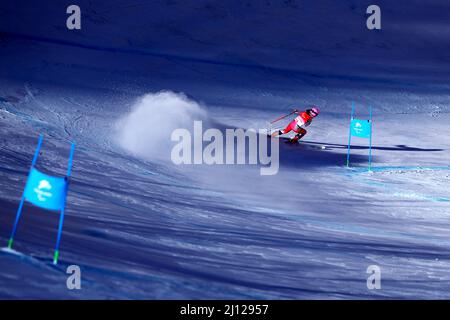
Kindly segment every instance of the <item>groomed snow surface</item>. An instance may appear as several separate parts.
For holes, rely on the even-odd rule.
[[[67,33],[64,26],[65,2],[42,3],[39,15],[26,0],[21,5],[1,3],[0,41],[0,246],[6,246],[39,133],[45,137],[37,168],[56,175],[64,175],[71,141],[77,142],[61,247],[60,264],[53,266],[52,257],[59,215],[26,204],[12,251],[3,248],[0,252],[0,298],[251,299],[305,299],[450,298],[450,116],[448,78],[448,36],[433,31],[443,23],[448,4],[439,1],[413,6],[380,2],[387,7],[383,30],[373,35],[357,26],[365,26],[365,4],[348,1],[306,5],[296,1],[267,1],[257,5],[251,1],[210,2],[203,1],[161,1],[97,4],[80,2],[85,18],[81,33]],[[319,105],[322,111],[299,146],[280,143],[280,167],[277,175],[260,176],[260,165],[175,165],[170,161],[171,133],[175,128],[192,128],[193,121],[201,119],[208,128],[267,128],[267,122],[295,108],[301,109],[311,104]],[[367,172],[367,140],[353,138],[350,169],[345,166],[351,101],[356,101],[358,118],[368,117],[368,107],[373,106],[373,171]],[[82,291],[66,289],[66,268],[74,263],[82,269]],[[370,264],[381,267],[381,289],[369,290],[366,284]],[[342,16],[342,28],[333,27],[334,15]],[[407,17],[418,23],[410,30]],[[20,15],[22,24],[15,23],[14,15]]]

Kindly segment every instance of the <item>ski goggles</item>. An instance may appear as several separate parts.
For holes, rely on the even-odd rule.
[[[315,117],[319,114],[315,112],[311,109],[308,110],[311,116]]]

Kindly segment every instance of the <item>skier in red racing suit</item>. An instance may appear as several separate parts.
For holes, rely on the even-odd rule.
[[[313,119],[318,115],[319,115],[320,111],[318,107],[313,107],[310,109],[308,109],[300,113],[297,109],[292,112],[298,115],[295,119],[288,124],[284,130],[279,130],[272,133],[272,137],[276,137],[276,136],[289,133],[290,131],[294,131],[296,134],[292,139],[291,137],[290,142],[296,142],[304,136],[308,132],[304,128],[310,125]]]

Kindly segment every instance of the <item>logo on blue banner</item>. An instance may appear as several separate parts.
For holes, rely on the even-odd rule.
[[[58,211],[64,209],[65,200],[67,189],[67,182],[65,178],[55,177],[47,175],[33,168],[30,173],[29,178],[24,193],[25,199],[29,202],[37,206],[45,209]]]
[[[369,120],[353,119],[351,121],[351,135],[354,136],[362,138],[370,138],[371,130],[371,124]]]

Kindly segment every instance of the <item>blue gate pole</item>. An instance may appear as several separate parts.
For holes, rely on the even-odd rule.
[[[349,130],[348,146],[347,155],[347,159],[346,164],[348,168],[349,166],[350,154],[351,136],[351,121],[353,120],[355,108],[355,104],[356,103],[352,102],[352,107],[350,123]]]
[[[61,237],[64,219],[65,209],[66,200],[64,200],[63,208],[61,210],[59,224],[58,231],[57,240],[55,248],[53,263],[55,266],[58,262],[59,256],[59,248]],[[66,189],[66,194],[64,195],[66,198],[67,194],[67,187]]]
[[[370,129],[369,146],[369,171],[371,171],[372,155],[372,133],[373,129],[372,114],[372,108],[370,105],[369,109],[370,115],[369,122],[370,120]]]
[[[57,241],[55,247],[55,249],[53,263],[55,266],[58,262],[59,256],[59,249],[61,238],[64,220],[65,208],[67,194],[68,188],[68,183],[71,173],[73,160],[73,156],[75,147],[75,143],[72,143],[70,153],[66,177],[67,181],[65,193],[63,206],[61,210],[58,230]]]
[[[25,198],[25,192],[26,184],[24,190],[25,191],[23,191],[18,210],[17,209],[16,217],[10,237],[9,241],[8,242],[8,249],[12,249],[15,234],[17,230],[18,225],[21,215]],[[32,163],[30,170],[31,171],[36,164],[42,144],[43,138],[42,134],[41,136],[40,134],[37,147],[33,158]],[[27,184],[28,183],[29,173],[28,175],[26,183]]]

